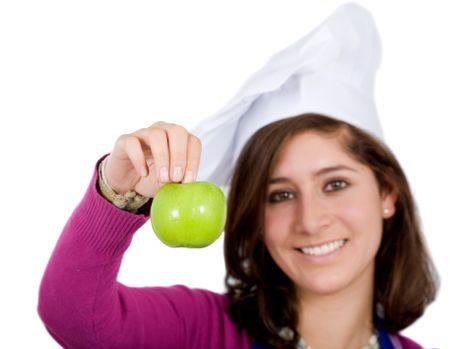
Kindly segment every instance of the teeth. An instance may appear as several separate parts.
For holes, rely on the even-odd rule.
[[[330,253],[338,249],[344,245],[345,241],[345,240],[341,239],[343,240],[337,240],[333,242],[318,246],[301,248],[300,249],[304,254],[311,255],[319,256]]]

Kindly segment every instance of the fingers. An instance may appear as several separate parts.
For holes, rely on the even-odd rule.
[[[131,135],[124,138],[125,146],[125,150],[136,171],[139,175],[143,177],[147,176],[148,172],[145,156],[141,146],[140,140],[136,137]]]
[[[172,182],[179,182],[184,178],[187,160],[188,133],[183,127],[176,125],[171,125],[167,132],[169,146],[170,158],[170,174]]]
[[[189,140],[188,138],[187,159],[188,159],[186,167],[186,173],[183,180],[183,183],[194,182],[197,177],[198,171],[201,155],[201,147],[202,147],[200,139],[193,135],[190,135]]]
[[[124,134],[118,138],[110,155],[109,156],[106,164],[105,173],[106,178],[110,186],[117,192],[123,194],[130,190],[132,190],[139,179],[148,175],[148,171],[146,163],[146,157],[140,139],[134,134]]]
[[[201,152],[201,143],[199,139],[189,133],[184,127],[174,124],[170,124],[162,122],[157,122],[148,128],[137,131],[136,134],[140,140],[145,152],[151,157],[155,165],[155,168],[159,182],[166,183],[171,181],[187,183],[195,180],[198,170]]]
[[[167,135],[164,129],[156,128],[149,128],[144,137],[144,141],[146,141],[150,148],[149,155],[153,160],[155,164],[155,168],[159,182],[165,183],[170,181],[169,174],[170,159],[168,142]]]
[[[107,161],[105,172],[106,179],[113,189],[121,194],[134,189],[146,197],[153,197],[159,187],[168,182],[179,182],[188,183],[196,180],[201,156],[201,141],[181,126],[162,122],[158,122],[147,128],[143,128],[131,134],[125,134],[119,137]]]

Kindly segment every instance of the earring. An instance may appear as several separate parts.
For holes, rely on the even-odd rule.
[[[383,212],[386,216],[389,212],[389,209],[388,208],[384,208]]]

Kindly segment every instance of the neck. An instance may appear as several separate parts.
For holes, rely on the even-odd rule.
[[[326,294],[320,294],[308,292],[304,290],[299,290],[299,298],[300,302],[299,311],[299,325],[298,330],[301,336],[312,348],[319,349],[360,349],[366,345],[374,331],[373,318],[373,290],[374,286],[373,273],[355,282],[344,289],[334,293]]]

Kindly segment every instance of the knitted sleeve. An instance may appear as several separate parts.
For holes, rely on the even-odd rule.
[[[227,300],[226,296],[203,290],[194,290],[183,286],[134,288],[126,286],[116,281],[123,255],[130,244],[134,233],[150,218],[143,214],[134,214],[119,209],[107,202],[97,191],[97,170],[95,170],[92,180],[83,198],[72,214],[65,226],[49,261],[41,282],[39,297],[38,312],[45,326],[54,339],[65,348],[156,348],[160,349],[171,348],[249,348],[248,336],[238,330],[227,315]]]

